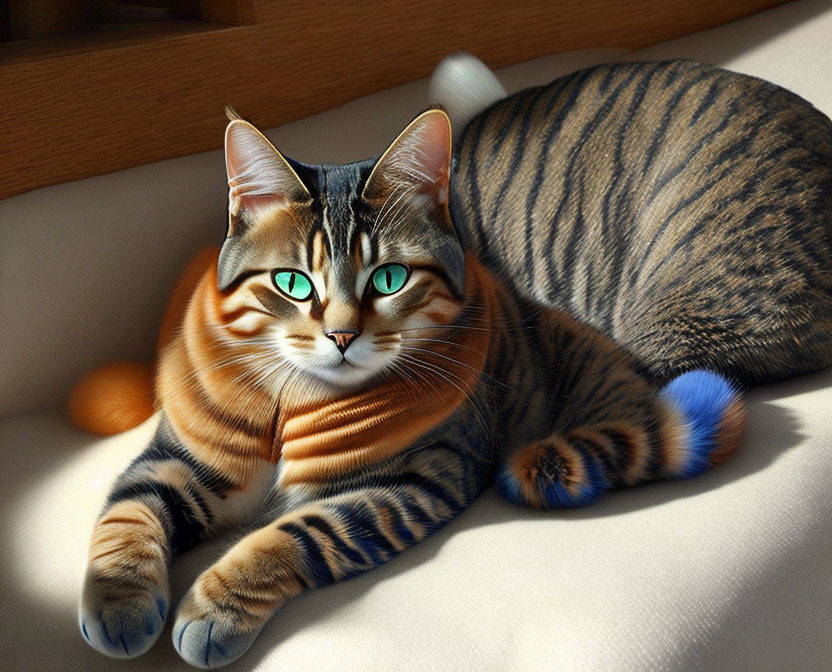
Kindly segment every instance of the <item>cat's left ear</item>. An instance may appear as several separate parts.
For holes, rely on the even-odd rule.
[[[447,115],[442,109],[431,109],[417,116],[389,147],[376,163],[363,189],[363,197],[368,200],[384,198],[397,189],[407,190],[415,194],[430,194],[437,205],[445,205],[448,201],[449,177],[451,153],[451,124]]]

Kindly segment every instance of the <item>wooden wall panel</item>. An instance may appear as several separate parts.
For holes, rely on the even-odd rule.
[[[353,3],[331,0],[304,2],[260,0],[234,16],[241,26],[179,22],[144,29],[144,34],[106,34],[79,38],[50,38],[0,46],[0,198],[46,185],[219,147],[222,143],[225,101],[262,127],[271,127],[326,109],[378,90],[426,76],[443,56],[455,50],[471,51],[496,68],[548,54],[589,47],[638,48],[726,22],[777,4],[783,0],[557,0],[528,0],[523,3],[504,0],[397,0]],[[221,3],[206,2],[221,17]]]
[[[29,36],[29,9],[28,0],[6,0],[0,2],[0,39],[5,40],[13,40],[24,39]]]
[[[27,0],[28,10],[28,37],[33,37],[80,30],[91,27],[95,20],[95,9],[91,2],[72,0]]]

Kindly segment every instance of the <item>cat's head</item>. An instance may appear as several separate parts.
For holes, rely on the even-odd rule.
[[[341,166],[309,166],[283,157],[255,127],[239,118],[228,125],[226,133],[226,160],[229,188],[229,229],[218,263],[218,288],[239,307],[239,319],[230,323],[238,337],[256,341],[266,352],[325,386],[346,390],[366,383],[384,371],[404,368],[434,338],[441,338],[441,327],[453,321],[463,305],[464,253],[451,222],[448,206],[451,130],[447,115],[437,108],[419,115],[379,158]]]

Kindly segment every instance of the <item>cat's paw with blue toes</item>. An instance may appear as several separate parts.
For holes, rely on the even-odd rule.
[[[209,669],[221,667],[231,662],[243,654],[251,645],[259,632],[249,633],[240,632],[228,619],[215,620],[207,619],[177,621],[173,629],[173,643],[176,650],[185,661],[194,666],[205,669]]]
[[[79,615],[79,625],[82,635],[91,646],[102,654],[117,658],[131,658],[146,652],[158,638],[163,628],[168,609],[168,599],[159,589],[137,590],[131,595],[123,595],[124,588],[108,593],[107,587],[88,585],[85,589]]]
[[[205,669],[218,668],[231,662],[243,654],[253,643],[260,631],[260,626],[252,630],[243,628],[238,615],[225,611],[207,600],[194,598],[193,590],[183,598],[178,610],[172,633],[174,648],[185,661],[194,666]]]

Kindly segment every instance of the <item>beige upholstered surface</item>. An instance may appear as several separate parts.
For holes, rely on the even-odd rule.
[[[249,653],[229,670],[688,670],[830,670],[832,644],[832,371],[751,391],[750,428],[742,452],[728,464],[691,482],[657,484],[609,494],[600,504],[581,511],[541,514],[510,507],[490,492],[436,536],[368,575],[302,596],[274,618]],[[43,190],[0,202],[0,308],[17,319],[2,321],[0,406],[7,415],[59,402],[69,381],[93,363],[148,350],[168,285],[180,264],[198,243],[215,240],[222,231],[222,161],[216,152]],[[115,474],[141,449],[153,423],[119,437],[96,441],[69,428],[57,412],[43,411],[0,421],[0,444],[4,467],[0,472],[0,668],[12,670],[184,670],[171,646],[169,629],[146,657],[126,662],[107,660],[89,649],[76,630],[75,613],[90,526]],[[791,88],[832,114],[832,9],[829,2],[801,1],[745,21],[648,50],[644,57],[690,56],[766,77]],[[425,83],[415,83],[276,130],[270,134],[287,153],[306,161],[345,161],[377,152],[424,101]],[[611,52],[588,52],[529,63],[502,74],[509,88],[547,80],[567,70],[619,56]],[[222,541],[190,552],[173,569],[174,598],[225,546]]]
[[[507,505],[491,491],[434,537],[367,575],[301,596],[275,617],[246,656],[230,666],[229,670],[444,670],[603,670],[640,672],[644,670],[827,670],[832,651],[832,504],[829,493],[832,476],[832,371],[752,392],[750,430],[742,452],[730,463],[694,481],[656,484],[612,493],[594,507],[572,512],[536,513]],[[52,413],[39,413],[0,422],[0,443],[21,453],[3,477],[2,635],[3,670],[185,670],[171,645],[168,627],[150,653],[133,661],[112,661],[92,651],[78,634],[75,613],[90,527],[115,474],[129,462],[153,431],[153,421],[123,436],[97,441],[74,431]],[[174,567],[172,588],[175,601],[227,543],[219,541],[186,554]]]

